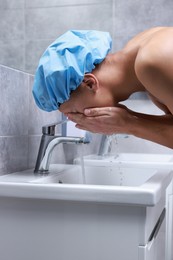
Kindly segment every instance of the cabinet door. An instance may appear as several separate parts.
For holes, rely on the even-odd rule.
[[[173,246],[172,248],[173,242],[173,195],[171,194],[172,195],[168,195],[167,200],[168,200],[167,203],[167,215],[166,232],[166,260],[173,260]]]
[[[164,210],[161,215],[152,232],[149,239],[148,243],[144,246],[139,246],[138,249],[139,254],[138,256],[138,260],[165,260],[165,232],[162,232],[161,230],[161,226],[163,230],[163,225],[165,225],[165,221],[163,221],[165,217],[165,210]]]

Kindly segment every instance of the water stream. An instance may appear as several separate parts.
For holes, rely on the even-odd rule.
[[[119,176],[119,185],[122,186],[123,184],[123,175],[122,164],[120,160],[119,159],[120,150],[119,149],[118,136],[115,134],[111,136],[111,147],[113,151],[112,152],[115,160],[115,157],[117,162],[118,162],[117,173]]]
[[[84,158],[83,154],[85,153],[83,153],[84,149],[83,146],[84,148],[84,144],[81,145],[81,150],[82,150],[80,154],[80,159],[81,167],[82,179],[82,183],[85,184],[86,184],[86,178],[85,171]]]

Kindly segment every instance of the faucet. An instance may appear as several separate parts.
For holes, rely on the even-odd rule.
[[[102,135],[101,140],[101,141],[98,154],[99,156],[103,156],[108,155],[111,149],[112,137],[113,136],[106,135]]]
[[[118,145],[117,137],[126,138],[130,137],[126,134],[115,134],[111,135],[102,135],[98,154],[100,156],[104,156],[109,155],[110,152],[112,148],[112,143],[114,139],[116,141],[116,145]]]
[[[59,121],[59,122],[48,125],[43,126],[42,129],[42,136],[41,140],[38,154],[36,164],[35,166],[34,173],[48,173],[49,170],[50,160],[52,152],[56,145],[60,144],[61,143],[83,143],[85,144],[90,142],[90,141],[87,134],[85,137],[72,137],[55,135],[55,128],[57,125],[61,125],[65,123],[67,123],[68,120],[66,118],[65,120]]]

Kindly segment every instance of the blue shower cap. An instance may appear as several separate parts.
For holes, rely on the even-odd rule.
[[[70,93],[74,90],[80,85],[84,78],[84,74],[92,71],[95,67],[95,65],[101,63],[109,52],[111,48],[112,42],[109,32],[104,32],[92,30],[73,30],[67,32],[55,40],[46,50],[43,54],[39,62],[38,67],[36,71],[33,89],[33,94],[36,103],[38,107],[46,111],[58,110],[59,106],[70,98]]]

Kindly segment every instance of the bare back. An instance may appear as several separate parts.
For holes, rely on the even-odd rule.
[[[130,59],[133,64],[134,70],[137,63],[138,66],[139,62],[146,62],[146,57],[151,64],[150,72],[151,76],[147,78],[148,74],[146,76],[146,70],[143,69],[139,76],[136,72],[137,77],[144,87],[149,94],[153,102],[161,109],[166,113],[170,113],[173,114],[173,27],[157,27],[145,31],[139,34],[129,41],[124,48],[123,51]]]

